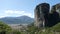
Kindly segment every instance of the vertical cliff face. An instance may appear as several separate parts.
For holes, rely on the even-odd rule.
[[[52,6],[50,15],[49,19],[48,23],[49,22],[48,26],[50,27],[56,25],[60,20],[60,14],[59,16],[60,12],[60,11],[57,10],[60,10],[60,4],[57,4]]]
[[[40,11],[39,6],[36,6],[34,13],[35,13],[35,26],[39,27],[39,23],[40,19],[39,21],[40,15]]]
[[[59,15],[59,23],[60,21],[60,3],[59,3],[55,5],[56,9],[56,11]]]
[[[47,17],[49,13],[49,9],[50,7],[48,3],[43,3],[38,5],[37,5],[34,12],[35,14],[35,26],[40,27],[46,26],[45,25],[45,20],[47,24]]]
[[[55,4],[57,5],[52,6],[51,11],[51,13],[49,13],[50,9],[50,5],[47,3],[42,3],[38,5],[37,5],[34,12],[35,14],[35,26],[40,27],[38,28],[43,27],[51,27],[55,25],[59,22],[60,22],[60,4]]]

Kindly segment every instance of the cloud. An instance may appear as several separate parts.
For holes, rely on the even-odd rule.
[[[24,11],[20,11],[14,10],[6,10],[5,13],[8,14],[20,14],[24,13]]]
[[[11,16],[16,17],[25,15],[33,18],[34,17],[32,13],[26,11],[22,11],[14,10],[5,10],[2,14],[1,16],[0,14],[0,18],[7,17],[13,17]]]
[[[6,17],[4,16],[0,16],[0,18]]]
[[[32,14],[30,13],[26,13],[22,14],[30,17],[32,17]]]

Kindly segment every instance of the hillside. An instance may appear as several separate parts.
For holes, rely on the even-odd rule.
[[[3,21],[4,23],[11,24],[26,24],[24,23],[28,24],[33,22],[34,20],[34,19],[27,16],[22,16],[18,17],[10,17],[0,18],[0,21]]]
[[[34,34],[60,34],[60,23],[57,24],[52,27],[50,27],[39,29],[41,28],[37,28],[34,26],[29,26],[28,29],[27,33],[29,30],[29,33]]]

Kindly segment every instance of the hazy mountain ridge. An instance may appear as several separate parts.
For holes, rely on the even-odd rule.
[[[34,19],[27,16],[21,16],[19,17],[10,17],[0,18],[0,21],[2,21],[8,24],[28,24],[33,22],[34,20]]]

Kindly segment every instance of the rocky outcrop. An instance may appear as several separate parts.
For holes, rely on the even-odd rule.
[[[41,27],[45,26],[45,21],[47,24],[47,18],[48,18],[50,5],[47,3],[43,3],[38,5],[37,5],[34,12],[35,12],[35,26]]]
[[[60,14],[59,12],[58,14],[57,8],[58,9],[60,9],[60,8],[59,8],[60,4],[55,4],[57,5],[52,6],[51,11],[51,13],[49,13],[50,11],[50,5],[47,3],[42,3],[38,5],[37,5],[34,12],[35,14],[35,26],[40,27],[51,27],[58,23],[60,20],[59,14]]]

